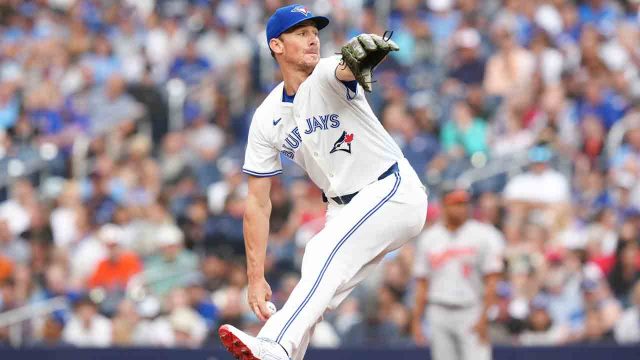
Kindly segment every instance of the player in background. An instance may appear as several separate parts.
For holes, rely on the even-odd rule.
[[[456,189],[445,193],[443,200],[443,220],[424,231],[418,238],[414,269],[416,280],[414,312],[412,328],[415,342],[420,345],[426,345],[427,341],[422,328],[425,310],[430,328],[430,340],[432,360],[486,360],[491,358],[490,340],[488,336],[488,311],[495,302],[496,296],[496,286],[503,266],[502,257],[504,241],[499,231],[490,225],[484,224],[469,218],[469,194],[466,190]]]
[[[278,360],[303,358],[315,325],[326,310],[336,308],[349,294],[381,261],[385,254],[398,248],[419,234],[426,220],[427,196],[424,187],[396,144],[371,109],[363,92],[371,90],[371,69],[383,59],[389,51],[399,50],[396,44],[378,35],[361,34],[343,47],[343,55],[320,59],[318,32],[330,22],[327,18],[313,15],[301,5],[291,5],[277,10],[268,21],[266,31],[269,47],[279,66],[284,81],[275,87],[255,112],[250,128],[243,171],[249,175],[248,184],[249,190],[244,218],[244,231],[247,256],[248,288],[248,303],[259,319],[267,321],[256,338],[230,325],[220,326],[219,333],[223,345],[237,358]],[[265,304],[271,298],[271,289],[264,276],[264,266],[269,230],[271,177],[282,173],[281,156],[290,159],[306,170],[310,178],[323,192],[327,204],[326,226],[307,243],[302,263],[301,279],[282,308],[272,315]]]

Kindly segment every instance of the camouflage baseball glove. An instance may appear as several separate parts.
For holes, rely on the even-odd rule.
[[[347,67],[351,70],[359,84],[368,92],[372,92],[372,73],[374,68],[382,61],[389,51],[399,51],[398,45],[390,39],[391,36],[386,37],[387,31],[385,35],[381,36],[374,34],[362,34],[355,37],[341,48],[342,60]]]

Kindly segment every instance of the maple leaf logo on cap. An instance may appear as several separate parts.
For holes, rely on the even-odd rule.
[[[303,6],[298,6],[291,10],[293,12],[298,12],[304,15],[305,17],[309,15],[309,11]]]

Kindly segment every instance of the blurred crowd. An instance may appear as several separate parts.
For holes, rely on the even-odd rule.
[[[283,0],[1,0],[0,5],[0,255],[0,313],[62,296],[70,305],[10,329],[0,327],[0,345],[19,338],[22,346],[218,346],[215,331],[223,321],[255,333],[262,325],[247,307],[242,222],[247,183],[241,169],[249,122],[257,105],[280,80],[265,44],[264,23]],[[428,187],[431,200],[427,226],[439,219],[441,186],[464,179],[473,193],[473,217],[496,226],[504,235],[506,265],[498,291],[499,303],[491,310],[493,342],[505,344],[554,345],[573,343],[640,342],[640,31],[640,0],[332,0],[302,3],[333,21],[321,34],[323,56],[334,54],[349,38],[361,32],[381,34],[390,29],[400,48],[376,69],[374,92],[367,95],[372,107]],[[367,345],[410,346],[413,243],[386,258],[378,272],[318,325],[311,345],[327,347]],[[285,171],[272,185],[272,212],[266,274],[278,309],[297,283],[304,244],[323,226],[325,207],[320,193],[292,163],[284,161]]]

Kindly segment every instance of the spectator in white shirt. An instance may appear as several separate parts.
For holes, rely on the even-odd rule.
[[[540,145],[535,147],[530,150],[528,156],[531,164],[527,172],[516,176],[508,182],[504,192],[504,195],[507,201],[523,202],[542,205],[566,202],[570,200],[569,183],[565,176],[550,167],[548,163],[551,159],[552,155],[551,151],[548,147]]]
[[[548,226],[554,225],[559,219],[563,219],[569,209],[568,205],[570,200],[570,187],[568,179],[562,174],[548,166],[552,156],[552,152],[546,145],[539,145],[529,150],[528,157],[531,163],[527,171],[512,178],[507,184],[503,194],[507,204],[508,210],[514,221],[522,221],[531,215],[536,215]]]
[[[30,249],[28,243],[23,239],[11,233],[9,221],[3,218],[0,218],[0,253],[8,257],[15,263],[22,264],[26,264],[30,258]]]
[[[632,296],[632,302],[633,306],[626,310],[615,325],[614,330],[614,335],[616,342],[621,344],[636,343],[640,343],[640,281],[637,281],[633,289]]]
[[[555,323],[549,312],[549,299],[543,295],[539,294],[531,300],[529,317],[527,318],[528,328],[519,338],[521,344],[527,346],[547,346],[558,345],[565,341],[569,334],[568,330],[564,325]]]
[[[63,331],[63,340],[71,344],[80,347],[107,347],[111,345],[112,339],[112,325],[111,320],[99,314],[96,304],[89,298],[82,298],[76,303],[74,314],[66,325]]]
[[[29,212],[37,203],[35,192],[32,184],[27,179],[21,179],[14,184],[11,191],[11,198],[0,204],[0,218],[3,218],[7,220],[12,234],[19,235],[28,230],[31,225],[31,217]]]

